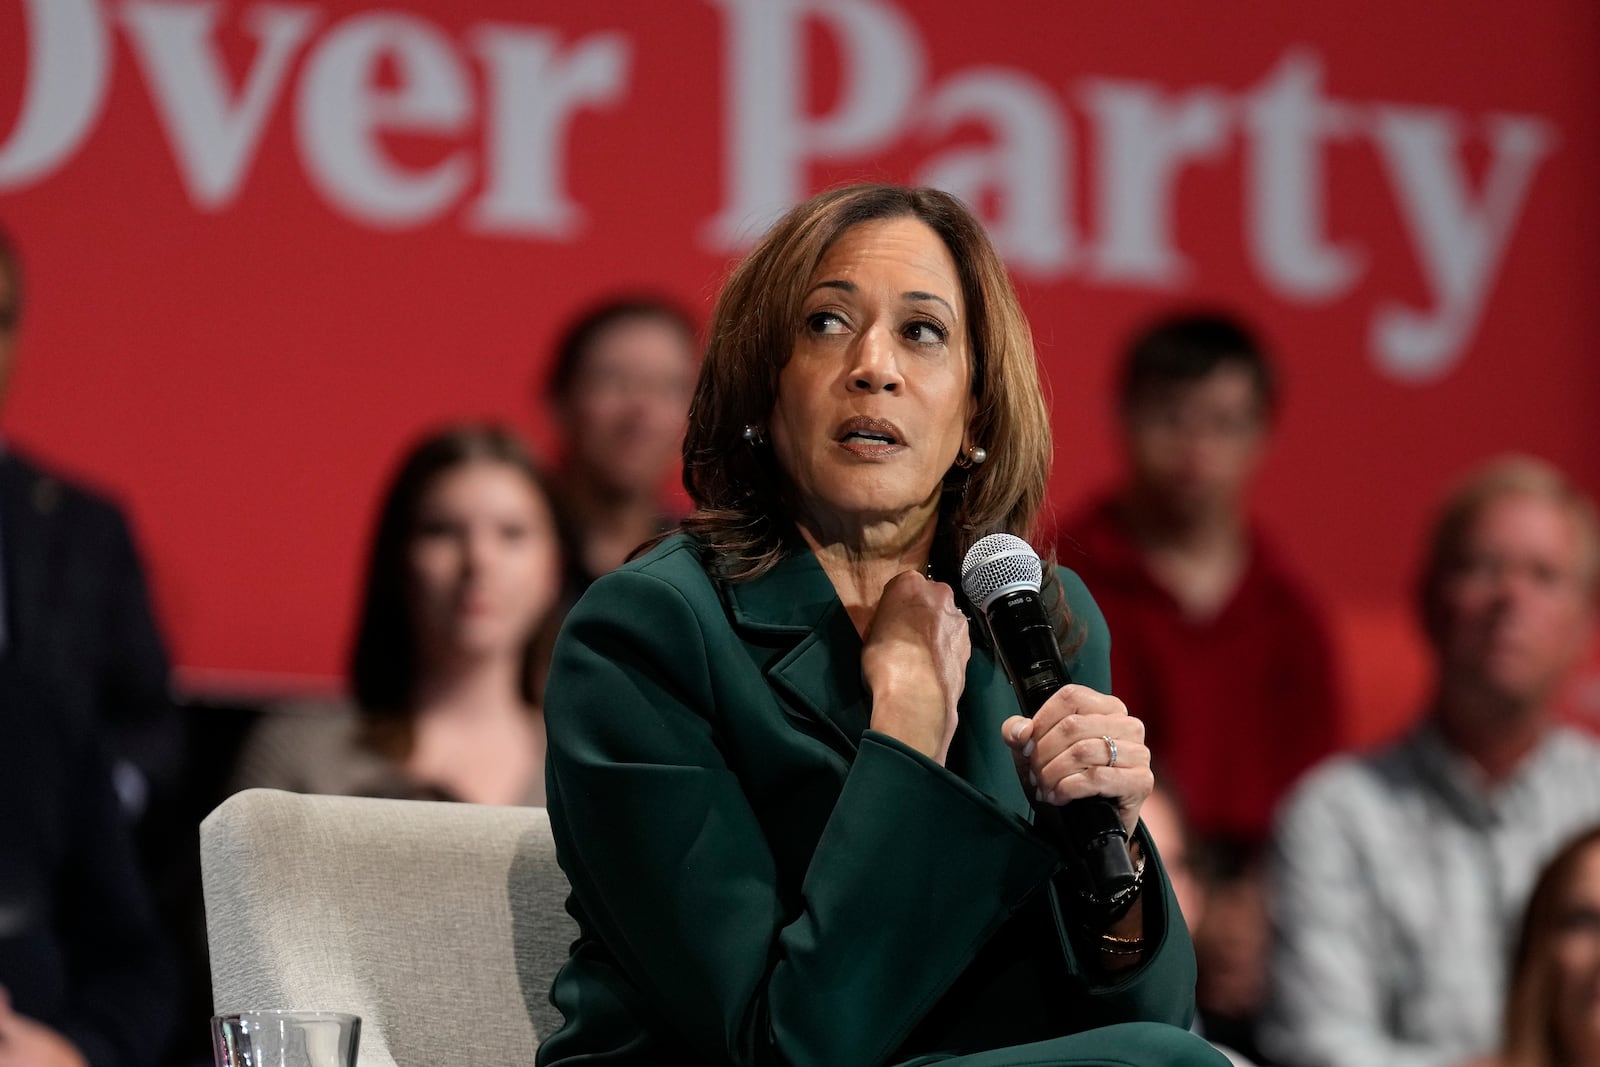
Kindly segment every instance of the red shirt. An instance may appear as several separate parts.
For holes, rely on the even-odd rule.
[[[1111,657],[1114,692],[1145,724],[1157,779],[1175,787],[1193,830],[1202,835],[1228,834],[1259,842],[1267,832],[1276,801],[1299,774],[1336,748],[1339,736],[1339,709],[1331,645],[1322,616],[1306,589],[1289,574],[1258,531],[1252,530],[1248,568],[1227,604],[1211,619],[1187,618],[1171,595],[1152,578],[1140,551],[1118,519],[1112,500],[1105,500],[1064,524],[1057,546],[1057,561],[1079,573],[1106,617],[1112,640]]]

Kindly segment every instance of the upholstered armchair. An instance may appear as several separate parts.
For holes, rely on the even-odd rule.
[[[547,814],[543,808],[493,808],[462,804],[302,795],[259,789],[234,794],[201,824],[203,879],[215,1007],[219,1012],[273,1007],[349,1011],[362,1016],[361,1067],[531,1064],[538,1040],[561,1021],[547,998],[554,973],[566,957],[577,928],[563,909],[568,887],[556,863]]]

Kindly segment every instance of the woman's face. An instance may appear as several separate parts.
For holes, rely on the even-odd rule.
[[[691,341],[676,324],[659,317],[640,316],[622,319],[596,336],[585,353],[560,412],[570,462],[608,494],[653,495],[660,491],[665,474],[679,458],[696,367]]]
[[[828,250],[809,281],[790,359],[781,372],[769,429],[775,455],[797,498],[801,520],[822,527],[856,527],[883,522],[901,523],[923,511],[931,518],[936,510],[941,481],[962,448],[972,411],[971,368],[966,311],[955,263],[942,240],[920,219],[899,218],[861,223],[844,232]]]
[[[409,554],[414,618],[424,649],[441,656],[479,656],[518,652],[555,603],[559,588],[559,546],[549,505],[536,486],[514,465],[490,460],[467,462],[441,473],[422,496]]]
[[[1559,911],[1555,917],[1552,953],[1557,1030],[1564,1048],[1573,1062],[1593,1062],[1600,1053],[1600,843],[1585,850],[1564,895],[1558,904]]]

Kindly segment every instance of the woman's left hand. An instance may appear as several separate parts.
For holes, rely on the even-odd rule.
[[[1132,836],[1143,804],[1154,788],[1150,751],[1144,744],[1145,727],[1118,698],[1080,685],[1068,685],[1052,695],[1031,720],[1020,715],[1008,718],[1002,726],[1003,738],[1011,750],[1026,792],[1056,807],[1083,797],[1100,795],[1115,800],[1126,831]]]

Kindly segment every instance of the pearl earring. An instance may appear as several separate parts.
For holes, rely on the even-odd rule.
[[[988,454],[986,449],[981,446],[972,446],[958,453],[955,464],[959,469],[970,469],[979,465],[986,461]]]
[[[746,443],[752,447],[758,447],[764,443],[764,436],[761,428],[753,424],[746,424],[741,432],[741,436]]]

